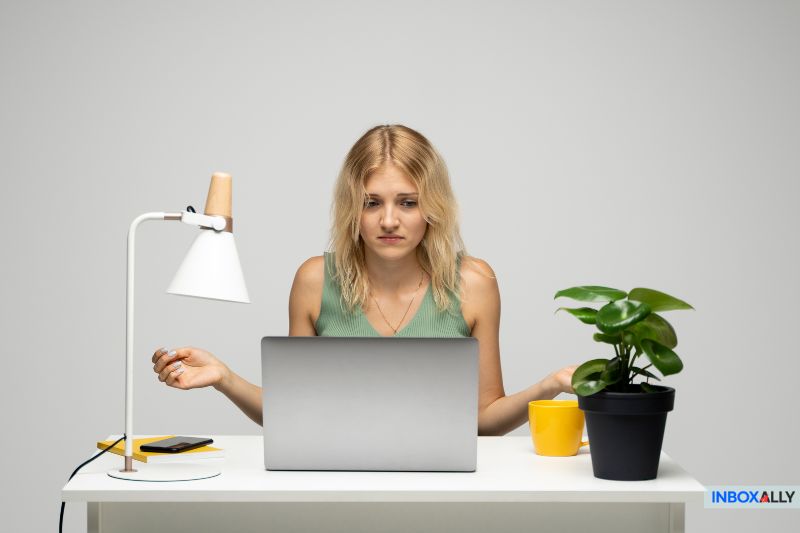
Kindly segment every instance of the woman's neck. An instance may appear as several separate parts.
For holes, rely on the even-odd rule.
[[[406,289],[416,289],[419,285],[423,270],[415,254],[411,254],[403,258],[395,260],[387,260],[376,255],[367,250],[365,256],[366,269],[372,292],[383,294],[395,292]]]

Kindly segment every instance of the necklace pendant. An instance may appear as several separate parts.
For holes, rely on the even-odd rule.
[[[397,328],[393,327],[383,312],[377,300],[374,296],[370,290],[370,295],[376,306],[380,314],[386,323],[394,333],[394,335],[397,335],[399,328],[403,323],[415,299],[424,280],[424,270],[421,275],[419,284],[400,321]]]

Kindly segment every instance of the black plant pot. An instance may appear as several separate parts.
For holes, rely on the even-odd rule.
[[[602,391],[586,397],[578,397],[579,406],[585,413],[594,476],[602,479],[632,481],[654,479],[657,475],[667,413],[673,409],[675,390],[669,387],[653,386],[658,392],[629,392],[623,393]]]

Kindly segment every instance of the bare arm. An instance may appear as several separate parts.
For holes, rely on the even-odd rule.
[[[569,382],[575,367],[568,367],[551,374],[539,382],[520,392],[506,397],[503,385],[500,359],[499,338],[500,312],[500,298],[497,280],[490,266],[482,260],[471,258],[465,260],[461,270],[463,284],[462,293],[462,311],[467,322],[472,328],[472,336],[479,340],[479,390],[478,431],[479,435],[503,435],[522,425],[528,419],[528,402],[539,399],[551,399],[561,392],[572,392]]]
[[[567,389],[565,385],[569,383],[572,373],[576,367],[570,366],[551,374],[541,381],[513,395],[500,397],[485,407],[479,415],[479,435],[503,435],[517,428],[528,420],[528,402],[543,399],[552,399],[561,392],[572,392],[571,388]]]
[[[262,405],[262,388],[249,382],[234,372],[228,369],[226,376],[213,386],[225,395],[251,419],[259,425],[263,425],[262,418],[263,414]]]
[[[226,396],[252,420],[263,426],[262,388],[249,382],[234,372],[212,354],[199,348],[185,347],[171,351],[159,350],[153,355],[154,371],[159,375],[159,379],[171,387],[187,389],[212,386]],[[308,260],[298,269],[291,291],[289,306],[289,336],[316,336],[314,324],[319,314],[324,276],[324,261],[322,257],[315,257]]]
[[[316,336],[314,324],[319,312],[324,280],[324,261],[322,257],[313,257],[306,261],[297,271],[291,290],[289,304],[289,336]],[[248,382],[228,369],[228,372],[216,388],[222,392],[250,418],[258,424],[263,425],[262,388]]]
[[[158,349],[153,355],[154,370],[158,375],[159,380],[172,387],[186,390],[211,386],[222,392],[229,398],[250,418],[257,423],[261,424],[261,389],[245,380],[232,371],[211,353],[203,349],[192,347],[183,347],[173,350]]]

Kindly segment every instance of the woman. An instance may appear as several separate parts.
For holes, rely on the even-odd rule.
[[[347,156],[337,182],[333,207],[332,252],[305,261],[296,273],[289,300],[289,336],[395,336],[438,337],[471,336],[479,340],[479,435],[503,435],[527,421],[527,403],[536,399],[550,399],[562,392],[572,392],[570,381],[575,366],[556,371],[538,383],[514,395],[506,396],[503,388],[499,349],[500,298],[497,281],[491,268],[485,261],[465,255],[457,223],[456,206],[444,160],[423,135],[402,125],[388,125],[371,128],[354,145]],[[166,385],[183,389],[212,386],[223,393],[254,421],[262,424],[262,389],[246,381],[207,351],[189,347],[173,350],[159,349],[153,356],[154,370]]]

